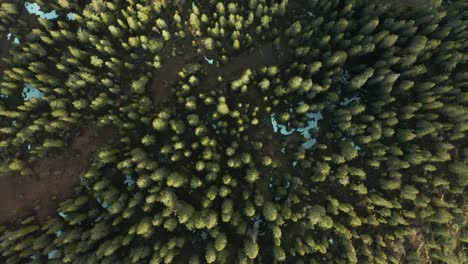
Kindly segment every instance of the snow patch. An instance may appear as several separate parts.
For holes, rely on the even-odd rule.
[[[318,121],[323,119],[323,114],[319,111],[314,113],[305,113],[309,120],[306,127],[302,128],[293,128],[290,130],[288,130],[287,126],[280,124],[276,121],[275,114],[271,114],[271,121],[275,134],[279,131],[283,135],[290,135],[296,132],[301,134],[307,141],[302,144],[305,149],[309,149],[316,144],[316,139],[312,137],[311,130],[314,129],[318,129]]]
[[[51,251],[48,254],[48,259],[55,259],[60,257],[61,253],[62,252],[58,249],[55,249]]]
[[[67,14],[68,21],[69,20],[71,21],[76,20],[75,15],[73,12],[71,12]]]
[[[20,44],[20,40],[16,37],[14,39],[14,43],[16,44]],[[12,33],[8,33],[7,35],[7,39],[10,40],[12,36]]]
[[[103,203],[98,197],[97,199],[96,199],[101,206],[105,209],[107,209],[109,207],[108,203],[104,201]]]
[[[57,213],[60,214],[58,215],[65,219],[67,216],[65,213],[61,212]]]
[[[25,5],[26,8],[29,13],[32,14],[39,16],[39,17],[44,19],[51,20],[58,18],[58,16],[55,10],[51,11],[52,12],[44,13],[44,12],[40,10],[40,6],[36,3],[34,3],[26,2]]]
[[[346,106],[353,102],[355,102],[360,103],[361,97],[357,96],[354,96],[350,98],[344,98],[340,103],[341,106]]]
[[[351,143],[354,149],[358,150],[362,150],[361,149],[357,144],[356,146],[355,142],[351,141]]]
[[[214,59],[208,59],[206,56],[204,57],[205,59],[208,63],[209,64],[211,65],[214,64]]]
[[[126,178],[124,182],[127,186],[131,186],[136,183],[135,182],[135,181],[131,175],[125,175]]]
[[[24,101],[29,101],[30,99],[37,98],[41,98],[45,95],[41,91],[34,87],[28,84],[25,84],[23,90],[22,94]]]

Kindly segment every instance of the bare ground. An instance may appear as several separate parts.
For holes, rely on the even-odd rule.
[[[74,188],[79,182],[79,176],[88,165],[91,155],[100,145],[110,142],[115,136],[113,129],[108,127],[97,131],[87,128],[74,138],[69,148],[61,154],[48,158],[43,159],[33,164],[33,176],[27,177],[16,175],[7,175],[0,178],[0,201],[2,201],[0,208],[0,224],[16,222],[14,220],[32,215],[36,216],[40,221],[45,220],[48,216],[53,215],[58,207],[60,202],[68,198],[74,194]]]

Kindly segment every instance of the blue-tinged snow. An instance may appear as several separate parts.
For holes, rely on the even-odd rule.
[[[68,20],[72,20],[70,21],[76,20],[75,15],[75,14],[71,12],[67,14],[67,15]]]
[[[308,141],[302,144],[304,145],[302,146],[306,149],[312,148],[311,147],[316,144],[316,139],[311,136],[313,135],[309,132],[313,129],[316,128],[318,129],[318,121],[323,119],[321,112],[317,112],[315,113],[307,113],[306,115],[309,119],[307,127],[297,129],[297,131],[301,133]]]
[[[205,56],[204,58],[208,63],[209,64],[211,65],[214,64],[214,59],[209,59]]]
[[[126,175],[126,178],[124,182],[127,186],[132,186],[135,182],[135,181],[131,175]]]
[[[105,209],[107,209],[109,207],[108,203],[104,201],[103,203],[98,197],[97,199],[98,203]]]
[[[16,37],[14,39],[14,43],[16,44],[20,44],[20,40]],[[7,39],[10,40],[12,36],[12,33],[8,33],[7,35]]]
[[[276,120],[276,116],[277,115],[273,114],[271,116],[271,124],[272,122],[274,132],[277,133],[279,129],[282,135],[290,135],[292,134],[297,130],[293,129],[292,129],[288,131],[286,126],[284,125],[278,124]]]
[[[341,106],[346,106],[353,102],[361,103],[360,102],[361,98],[358,96],[353,96],[355,97],[348,98],[344,98],[340,103]]]
[[[45,95],[43,93],[36,88],[28,84],[25,84],[23,90],[22,94],[24,101],[28,101],[33,98],[41,98]]]
[[[351,143],[354,149],[359,150],[361,150],[361,148],[352,141],[351,142]]]
[[[309,149],[316,144],[316,139],[312,136],[311,131],[313,129],[318,129],[318,121],[324,119],[320,111],[313,113],[305,113],[309,120],[306,127],[302,128],[292,128],[289,130],[285,125],[279,124],[277,122],[274,114],[271,115],[271,122],[275,133],[279,132],[283,135],[290,135],[296,132],[301,134],[307,141],[301,145],[306,149]]]
[[[340,81],[342,84],[346,85],[350,82],[351,78],[351,77],[348,71],[347,70],[343,70],[341,74]]]
[[[62,252],[58,249],[55,249],[51,251],[48,254],[48,259],[54,259],[60,257],[61,253]]]
[[[65,213],[61,212],[57,213],[60,214],[58,215],[65,219],[67,216]]]
[[[44,12],[40,10],[40,6],[36,3],[34,3],[26,2],[25,5],[26,8],[29,13],[32,14],[39,16],[41,18],[49,20],[56,19],[58,16],[55,10],[51,11],[52,12],[44,13]]]

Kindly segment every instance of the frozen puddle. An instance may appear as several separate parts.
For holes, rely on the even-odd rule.
[[[39,9],[41,9],[39,5],[36,3],[27,2],[26,1],[25,6],[27,10],[30,14],[39,16],[41,18],[49,20],[57,19],[58,17],[58,13],[57,15],[56,10],[50,11],[52,12],[44,13],[44,12]],[[76,20],[75,15],[73,12],[69,12],[67,15],[68,20],[72,21],[75,20]]]
[[[22,96],[24,100],[24,101],[28,101],[34,98],[40,98],[44,97],[44,93],[41,92],[41,91],[34,87],[28,84],[25,84],[23,89]]]
[[[16,37],[14,37],[14,43],[16,44],[20,44],[20,40]],[[8,33],[7,35],[7,39],[10,40],[12,37],[12,33]]]
[[[302,128],[292,128],[291,127],[289,131],[287,126],[280,124],[276,121],[275,114],[271,114],[271,122],[275,133],[279,132],[283,135],[291,135],[294,133],[300,133],[307,141],[301,145],[306,149],[309,149],[316,144],[316,138],[313,137],[311,130],[316,129],[318,130],[318,121],[323,119],[323,114],[319,111],[314,113],[305,113],[309,120],[306,127]]]
[[[72,20],[70,21],[76,20],[75,15],[75,14],[71,12],[67,14],[67,15],[68,20]]]
[[[214,59],[208,59],[206,56],[204,57],[205,59],[208,63],[208,64],[213,65],[214,63]]]
[[[355,97],[348,98],[344,98],[340,103],[341,106],[346,106],[353,102],[361,103],[360,102],[361,98],[358,96],[353,96]]]
[[[135,182],[135,181],[131,175],[126,175],[125,177],[127,178],[124,180],[124,184],[128,185],[126,186],[131,186],[136,183]]]
[[[34,3],[26,2],[25,5],[26,8],[29,13],[32,14],[39,16],[41,18],[50,20],[58,18],[58,16],[55,10],[51,11],[52,12],[44,13],[44,12],[40,10],[40,6],[36,3]]]

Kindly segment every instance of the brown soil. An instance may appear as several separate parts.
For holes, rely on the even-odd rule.
[[[275,65],[278,66],[284,63],[288,57],[283,53],[278,53],[275,48],[273,42],[269,42],[253,50],[252,52],[248,51],[231,58],[227,65],[219,67],[205,63],[204,69],[208,75],[199,83],[201,88],[207,90],[212,90],[213,83],[219,87],[225,87],[227,83],[247,69],[251,69],[253,71],[261,69],[262,67]],[[217,84],[217,79],[220,75],[224,80],[221,84]],[[251,94],[250,97],[259,98],[260,94]],[[283,44],[281,50],[287,49],[286,45]],[[254,91],[252,88],[250,91]]]
[[[273,42],[267,43],[251,51],[245,52],[231,58],[227,65],[217,67],[215,64],[211,65],[206,62],[204,58],[204,54],[199,54],[195,52],[195,48],[191,46],[191,41],[187,40],[174,46],[178,51],[177,57],[166,56],[162,62],[162,68],[154,72],[151,87],[153,98],[153,103],[156,107],[167,100],[170,94],[170,85],[180,78],[178,74],[186,64],[201,62],[206,75],[203,80],[201,80],[199,86],[203,92],[213,90],[214,85],[220,88],[225,88],[229,82],[248,68],[252,70],[258,70],[265,66],[280,65],[286,61],[287,57],[284,53],[278,53],[275,48]],[[219,84],[217,80],[218,76],[222,76],[224,81]],[[250,97],[254,99],[260,98],[258,94],[251,94]],[[220,58],[213,57],[207,55],[210,59],[219,60]],[[285,44],[282,44],[281,51],[287,48]]]
[[[171,57],[170,53],[165,56],[163,56],[161,64],[162,64],[162,68],[154,71],[153,75],[153,79],[151,85],[151,89],[153,97],[153,105],[158,106],[165,101],[169,97],[170,91],[170,84],[178,80],[179,77],[178,73],[182,70],[184,66],[194,59],[194,53],[191,43],[188,39],[174,45],[178,53],[176,57]]]
[[[69,149],[58,155],[35,162],[32,167],[34,172],[32,177],[26,177],[18,175],[7,175],[0,178],[0,201],[2,201],[0,208],[0,224],[9,223],[13,223],[20,218],[32,215],[36,216],[41,221],[45,220],[48,216],[53,215],[58,207],[60,202],[68,198],[74,194],[74,188],[79,182],[79,176],[86,167],[93,152],[101,145],[110,142],[115,136],[114,129],[107,127],[94,131],[88,128],[84,129],[80,134],[75,137]]]

